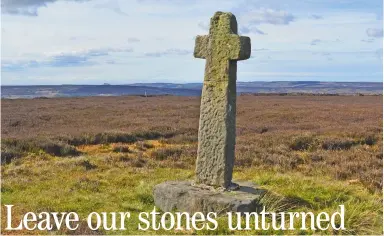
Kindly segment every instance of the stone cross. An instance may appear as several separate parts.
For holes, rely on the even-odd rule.
[[[196,37],[194,57],[206,59],[205,72],[201,101],[199,126],[198,141],[198,153],[196,165],[196,183],[229,189],[233,187],[232,180],[232,174],[234,165],[236,125],[235,121],[236,111],[236,83],[237,61],[248,59],[251,53],[251,45],[249,37],[239,36],[237,33],[237,22],[235,16],[231,13],[216,12],[211,19],[209,33],[210,34]]]

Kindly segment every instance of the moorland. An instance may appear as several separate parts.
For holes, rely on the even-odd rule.
[[[155,184],[168,180],[193,179],[197,147],[197,137],[200,97],[156,96],[121,96],[116,97],[50,98],[22,99],[2,99],[1,117],[2,204],[15,204],[15,217],[29,211],[76,211],[83,217],[93,211],[130,211],[133,215],[143,211],[151,211],[153,207],[152,189]],[[261,200],[269,211],[300,210],[318,212],[333,212],[342,203],[346,209],[346,231],[340,232],[327,231],[328,234],[382,234],[382,198],[383,150],[382,129],[383,105],[381,96],[264,96],[244,95],[237,98],[237,136],[234,178],[253,182],[269,191]],[[171,234],[232,234],[283,233],[248,231],[231,232],[223,226],[215,231],[161,231],[157,233]],[[91,231],[85,227],[80,227],[76,234],[130,234],[155,233],[151,231],[141,232],[137,230],[137,222],[130,222],[130,228],[125,231]],[[308,230],[282,232],[289,234],[322,233]],[[2,234],[13,233],[4,231],[4,216],[2,216]],[[53,231],[59,234],[75,233],[64,231]],[[31,232],[38,235],[43,232]]]

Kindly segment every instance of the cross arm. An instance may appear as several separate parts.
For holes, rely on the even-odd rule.
[[[251,41],[249,37],[243,36],[239,36],[235,34],[234,34],[232,35],[231,35],[229,44],[230,50],[230,55],[229,59],[232,60],[245,60],[250,58],[251,54]]]
[[[194,57],[199,58],[203,58],[204,60],[207,56],[208,52],[208,45],[209,39],[208,35],[203,35],[205,36],[198,35],[195,40]]]

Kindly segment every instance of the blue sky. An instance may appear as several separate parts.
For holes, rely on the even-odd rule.
[[[328,81],[382,81],[383,55],[383,8],[381,0],[217,0],[74,0],[2,0],[2,20],[1,24],[2,52],[1,79],[3,85],[56,84],[125,84],[143,82],[172,82],[177,83],[202,82],[205,60],[193,58],[194,39],[196,35],[208,34],[209,20],[215,11],[230,11],[236,15],[241,35],[250,36],[252,43],[252,56],[249,60],[238,62],[238,81],[291,81],[305,80]]]

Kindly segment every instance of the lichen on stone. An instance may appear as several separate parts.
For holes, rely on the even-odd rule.
[[[210,26],[209,35],[197,36],[194,53],[194,57],[206,59],[204,83],[202,94],[200,113],[198,155],[196,169],[196,183],[228,188],[231,183],[234,160],[235,138],[236,91],[236,81],[237,61],[250,58],[251,46],[249,37],[246,37],[237,35],[237,22],[235,16],[231,13],[216,12],[211,19]]]

